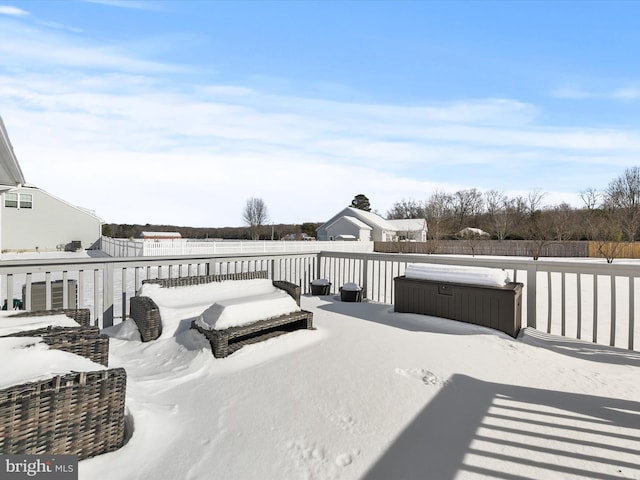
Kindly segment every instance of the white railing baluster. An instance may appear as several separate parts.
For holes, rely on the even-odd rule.
[[[636,292],[635,278],[637,267],[629,264],[608,264],[593,262],[555,261],[473,257],[454,257],[435,255],[390,254],[327,251],[319,253],[229,254],[194,256],[141,257],[26,260],[3,260],[0,264],[0,273],[9,308],[22,280],[24,284],[24,308],[32,308],[32,282],[45,280],[45,304],[52,305],[52,283],[62,277],[65,301],[71,308],[69,282],[78,279],[78,307],[92,309],[92,319],[103,327],[114,322],[114,307],[118,310],[117,320],[126,318],[129,300],[141,286],[142,278],[162,278],[198,274],[226,273],[267,269],[273,277],[299,284],[305,293],[309,291],[309,282],[317,278],[329,278],[334,293],[347,282],[356,282],[364,289],[367,300],[387,303],[394,301],[394,277],[403,275],[409,263],[431,263],[455,265],[474,265],[513,271],[513,279],[521,279],[525,286],[523,325],[536,328],[537,306],[543,307],[546,299],[547,306],[545,330],[579,338],[591,337],[592,341],[631,348],[636,347],[635,298],[640,292]],[[582,315],[589,315],[589,302],[593,313],[592,334]],[[538,298],[538,282],[547,280],[547,293],[539,292],[547,298]],[[619,302],[628,301],[629,314],[619,319],[617,313],[627,307]],[[93,270],[93,299],[89,289],[91,270]],[[610,314],[598,311],[609,302]],[[113,268],[121,269],[121,276],[113,277]],[[610,278],[609,289],[599,285]],[[587,277],[593,280],[593,290],[587,284]],[[132,285],[127,281],[132,268],[132,275]],[[625,299],[626,282],[630,291]],[[113,296],[118,287],[121,295]],[[577,316],[574,329],[574,311]]]
[[[615,346],[616,326],[616,302],[617,297],[616,292],[616,278],[613,273],[610,277],[611,299],[610,304],[611,310],[610,317],[610,346]]]

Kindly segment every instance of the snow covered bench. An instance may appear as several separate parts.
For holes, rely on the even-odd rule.
[[[467,267],[427,264],[408,265],[404,276],[394,278],[394,312],[415,313],[439,317],[490,327],[516,337],[521,327],[521,319],[522,283],[511,282],[504,270],[476,267]]]
[[[270,281],[266,271],[144,281],[139,296],[131,298],[130,315],[137,325],[143,341],[147,341],[172,335],[176,325],[182,319],[197,317],[214,304],[229,307],[215,329],[201,323],[198,327],[193,322],[192,327],[204,334],[210,340],[214,354],[218,357],[227,355],[244,344],[259,341],[261,336],[271,336],[300,328],[312,328],[312,313],[299,310],[301,290],[299,286],[285,281]],[[265,308],[263,296],[273,295],[278,298],[278,291],[282,302],[283,296],[289,299],[291,309],[284,315],[269,313]],[[253,326],[237,324],[246,322],[246,311],[259,312],[258,303],[264,312]],[[246,306],[241,308],[242,304],[253,304],[250,308]],[[236,346],[227,348],[230,344]],[[188,286],[189,289],[179,288]],[[243,328],[246,334],[242,334]]]

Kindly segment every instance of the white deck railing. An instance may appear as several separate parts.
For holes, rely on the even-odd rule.
[[[0,263],[0,299],[24,298],[26,308],[31,309],[33,285],[37,282],[44,282],[46,294],[45,308],[52,307],[51,283],[59,279],[66,289],[69,279],[77,282],[77,306],[91,309],[95,324],[108,326],[128,316],[128,300],[139,288],[144,279],[267,269],[274,279],[287,280],[301,285],[303,293],[309,293],[309,282],[316,278],[328,278],[332,283],[334,294],[345,282],[356,282],[364,288],[367,300],[393,304],[393,278],[403,274],[408,263],[432,263],[499,268],[509,270],[513,280],[524,283],[523,324],[555,334],[631,349],[636,347],[635,339],[640,335],[640,322],[635,322],[637,298],[640,293],[635,277],[639,274],[638,266],[619,261],[609,265],[602,261],[573,260],[569,261],[426,255],[383,254],[375,253],[308,252],[304,253],[227,255],[208,256],[202,255],[149,257],[30,260],[5,260]],[[69,307],[65,290],[62,301],[64,307]]]

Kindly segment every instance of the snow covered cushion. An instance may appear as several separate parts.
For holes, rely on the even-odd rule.
[[[503,270],[481,267],[458,266],[448,265],[424,264],[409,264],[406,269],[405,276],[409,278],[461,283],[492,286],[503,286],[510,281],[508,274]]]
[[[81,325],[71,318],[63,314],[54,315],[23,317],[14,317],[15,311],[12,310],[0,312],[0,336],[5,336],[14,334],[18,332],[46,328],[50,326],[55,327],[78,327]]]
[[[208,330],[222,330],[232,327],[244,326],[258,321],[300,311],[300,309],[293,298],[285,292],[279,290],[271,293],[246,296],[219,301],[213,304],[200,315],[196,321],[199,326]]]
[[[33,382],[48,379],[54,376],[75,372],[105,370],[105,366],[94,362],[85,357],[61,350],[53,349],[46,345],[41,337],[8,337],[0,339],[0,356],[2,360],[0,364],[0,389],[29,382]]]
[[[175,308],[199,306],[206,307],[220,300],[242,297],[250,295],[260,295],[274,292],[278,290],[269,279],[252,279],[248,280],[229,280],[185,287],[163,287],[157,284],[143,284],[138,295],[152,298],[159,308]]]
[[[179,330],[184,319],[195,318],[214,303],[230,299],[267,294],[282,291],[274,286],[270,279],[251,279],[249,280],[227,280],[219,282],[214,282],[198,285],[174,287],[163,287],[157,284],[143,284],[139,294],[151,298],[159,308],[162,321],[162,333],[159,338],[166,339],[173,337]]]

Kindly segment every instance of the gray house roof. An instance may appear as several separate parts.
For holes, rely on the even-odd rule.
[[[324,228],[329,228],[337,222],[343,219],[353,224],[359,228],[362,229],[369,230],[373,229],[370,226],[358,219],[354,217],[344,216],[343,216],[336,218],[334,221],[329,224],[325,224]]]
[[[11,186],[22,185],[26,183],[24,176],[13,150],[13,148],[4,124],[0,116],[0,185],[7,185]]]
[[[373,213],[351,207],[347,207],[335,215],[328,221],[317,229],[319,230],[327,228],[341,217],[350,217],[358,220],[368,226],[373,227],[377,227],[381,230],[390,231],[397,231],[398,229],[388,221]]]
[[[388,220],[388,222],[395,226],[398,231],[408,232],[412,232],[426,230],[427,227],[425,219],[398,219],[394,220]]]

